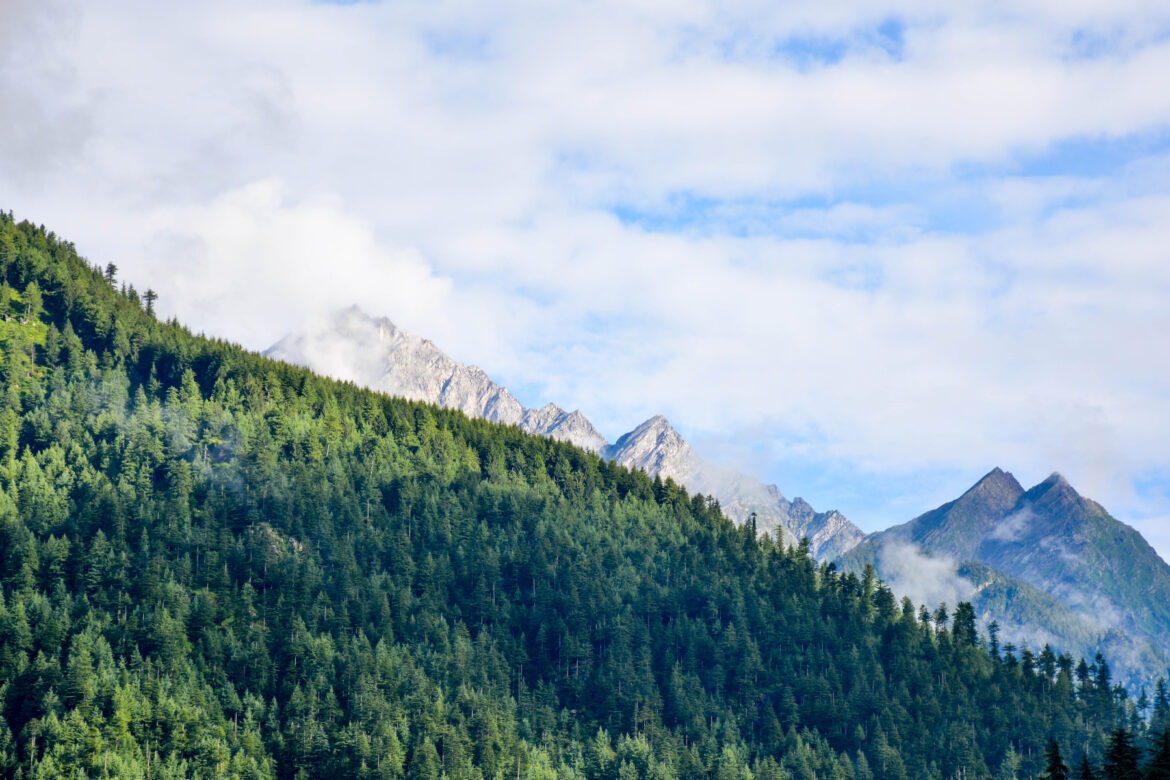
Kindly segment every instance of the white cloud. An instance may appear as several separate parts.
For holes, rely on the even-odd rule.
[[[1151,3],[928,4],[919,2],[717,5],[704,2],[569,4],[384,3],[343,7],[291,2],[158,4],[111,0],[100,8],[59,0],[50,17],[37,3],[5,3],[0,12],[0,204],[72,238],[95,262],[117,261],[126,278],[161,291],[160,307],[199,328],[263,349],[307,313],[353,302],[433,338],[458,359],[481,364],[502,380],[587,412],[612,437],[659,410],[700,436],[754,428],[805,432],[819,455],[874,472],[1004,465],[1024,474],[1060,470],[1092,496],[1147,517],[1165,513],[1134,496],[1132,475],[1170,469],[1163,444],[1170,435],[1170,369],[1161,335],[1170,331],[1170,156],[1157,150],[1107,175],[1002,176],[985,173],[1072,142],[1162,136],[1170,125],[1170,93],[1155,88],[1170,70],[1170,7]],[[841,41],[838,62],[786,61],[776,50],[795,41]],[[681,219],[681,229],[656,231],[612,216],[614,203]],[[902,24],[893,55],[874,32],[891,18]],[[685,225],[696,208],[733,231]],[[941,209],[958,215],[951,230],[932,216]]]
[[[958,564],[951,558],[937,558],[925,555],[915,545],[896,542],[887,542],[877,551],[877,568],[881,571],[883,581],[899,596],[909,597],[913,602],[933,608],[943,602],[952,608],[960,601],[970,601],[976,591],[975,587],[970,581],[958,574]]]
[[[303,326],[307,316],[320,310],[358,304],[372,310],[386,309],[401,312],[405,322],[447,307],[450,281],[437,277],[415,251],[388,251],[376,242],[370,227],[347,215],[337,202],[326,198],[290,204],[279,181],[269,180],[226,193],[206,205],[158,208],[142,226],[150,239],[125,261],[141,272],[143,280],[166,292],[158,307],[164,315],[175,311],[218,332],[226,330],[213,323],[230,323],[230,336],[251,344],[272,343],[290,331]]]
[[[1000,520],[987,535],[988,538],[1000,541],[1013,542],[1022,539],[1035,516],[1030,507],[1023,507]]]

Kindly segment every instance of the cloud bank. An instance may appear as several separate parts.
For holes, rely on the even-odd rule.
[[[560,4],[221,2],[161,6],[137,0],[18,2],[0,7],[0,205],[67,235],[96,261],[117,263],[127,278],[160,291],[159,309],[206,331],[262,349],[313,313],[353,303],[434,339],[457,359],[482,365],[534,407],[548,400],[585,411],[611,438],[658,411],[698,439],[763,442],[749,454],[755,473],[821,505],[835,504],[868,529],[902,519],[954,496],[993,464],[1039,478],[1055,469],[1143,531],[1170,512],[1170,359],[1170,92],[1156,88],[1170,71],[1170,8],[1152,2],[1013,3],[834,2],[801,9],[766,3],[659,2]]]

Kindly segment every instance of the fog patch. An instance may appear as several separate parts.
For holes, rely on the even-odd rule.
[[[1035,516],[1030,507],[1024,507],[1011,513],[998,522],[987,535],[990,539],[999,541],[1012,542],[1019,541],[1024,538],[1027,530]]]
[[[1125,630],[1130,624],[1126,614],[1107,598],[1099,594],[1087,593],[1070,584],[1056,587],[1053,593],[1067,603],[1071,609],[1094,625],[1105,630]]]
[[[958,573],[958,562],[952,558],[928,556],[913,544],[889,541],[880,547],[876,556],[877,568],[884,582],[898,595],[908,597],[916,603],[933,605],[945,602],[952,605],[962,601],[969,601],[977,590],[973,583]]]

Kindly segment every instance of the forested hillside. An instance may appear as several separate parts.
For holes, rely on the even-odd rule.
[[[725,520],[715,504],[562,443],[321,378],[155,319],[147,297],[79,257],[70,244],[10,216],[0,217],[0,578],[0,772],[7,777],[145,777],[576,778],[832,778],[836,780],[1033,777],[1042,770],[1050,737],[1070,756],[1100,762],[1109,732],[1123,726],[1140,747],[1168,715],[1164,692],[1142,709],[1112,684],[1107,664],[993,645],[977,635],[973,611],[899,603],[880,582],[814,564],[803,546],[785,549]]]

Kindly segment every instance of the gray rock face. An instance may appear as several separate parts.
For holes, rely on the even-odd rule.
[[[662,415],[656,415],[622,436],[612,445],[605,448],[603,454],[625,466],[642,470],[650,474],[672,479],[681,484],[688,484],[695,474],[700,459],[690,446]]]
[[[540,409],[526,409],[507,389],[495,384],[479,367],[463,365],[446,355],[434,343],[399,328],[386,318],[376,319],[353,307],[339,312],[311,332],[287,336],[266,351],[266,355],[386,393],[457,409],[469,415],[519,427],[528,432],[563,440],[654,476],[669,478],[693,492],[716,497],[728,518],[744,523],[755,513],[758,531],[778,534],[789,546],[808,536],[812,554],[821,561],[836,558],[854,547],[865,535],[837,511],[817,513],[801,498],[791,502],[774,486],[702,459],[662,415],[654,416],[610,445],[580,411],[568,412],[551,403]]]
[[[496,384],[478,367],[465,365],[450,358],[433,343],[397,327],[387,319],[375,319],[352,307],[335,314],[322,328],[284,338],[265,352],[266,356],[311,368],[316,371],[397,396],[436,404],[499,423],[519,426],[528,432],[570,442],[585,449],[597,451],[607,442],[579,411],[568,412],[551,403],[539,410],[526,409],[507,389]]]
[[[881,539],[912,543],[937,554],[943,554],[961,561],[978,559],[976,553],[983,541],[996,527],[1017,503],[1024,491],[1012,474],[996,467],[957,499],[922,515],[907,523],[889,528],[880,535]]]

